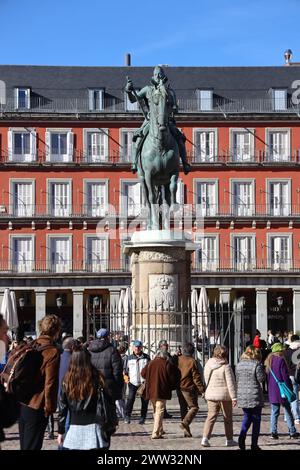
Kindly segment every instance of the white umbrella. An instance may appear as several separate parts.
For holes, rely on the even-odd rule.
[[[198,309],[198,294],[196,289],[192,289],[191,296],[191,307],[192,313],[196,313]]]
[[[125,289],[121,289],[119,298],[118,307],[118,312],[119,314],[124,312],[124,303],[125,293]]]
[[[206,289],[203,285],[201,288],[198,305],[198,311],[200,315],[201,321],[199,327],[200,325],[200,333],[202,337],[204,340],[204,336],[208,337],[208,326],[209,306],[209,302]]]
[[[129,287],[127,287],[125,293],[123,305],[124,313],[124,326],[127,331],[129,324],[128,326],[129,320],[129,316],[132,311],[132,299],[131,288]]]
[[[16,311],[14,316],[14,309],[12,299],[10,294],[10,290],[7,288],[5,289],[1,308],[1,313],[3,316],[10,330],[11,330],[18,327],[18,321],[16,313]]]
[[[11,300],[12,302],[13,320],[11,328],[13,330],[17,329],[19,325],[18,317],[17,312],[17,305],[15,291],[10,291]]]

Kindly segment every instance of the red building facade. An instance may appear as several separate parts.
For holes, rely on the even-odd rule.
[[[126,101],[124,91],[125,77],[130,73],[137,88],[145,85],[151,77],[152,68],[118,67],[112,68],[0,66],[0,79],[5,85],[5,92],[1,99],[0,142],[1,157],[0,220],[0,289],[12,287],[20,300],[19,315],[28,331],[35,329],[36,322],[46,313],[61,311],[65,328],[78,336],[86,331],[86,317],[91,310],[94,296],[100,297],[103,311],[118,300],[121,289],[125,289],[131,282],[129,263],[122,251],[122,245],[135,228],[142,229],[145,221],[142,216],[143,197],[137,178],[130,172],[132,133],[142,123],[142,115],[136,107]],[[212,309],[229,299],[229,307],[242,296],[245,300],[245,331],[252,335],[258,327],[264,336],[270,328],[277,330],[300,330],[300,287],[299,282],[300,260],[300,124],[298,110],[292,99],[292,85],[297,78],[299,67],[287,67],[211,68],[167,68],[166,72],[177,94],[179,109],[177,124],[187,137],[186,147],[192,170],[187,176],[181,173],[177,199],[186,215],[183,224],[192,240],[197,243],[192,269],[192,284],[194,288],[207,287]],[[62,306],[58,307],[57,298],[61,299]],[[106,314],[105,324],[110,324]]]

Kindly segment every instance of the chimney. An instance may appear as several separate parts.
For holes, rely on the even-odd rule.
[[[131,66],[131,55],[132,54],[129,53],[125,54],[125,66]]]
[[[284,52],[285,64],[286,65],[288,66],[291,65],[291,60],[293,56],[293,54],[291,50],[292,49],[288,49]]]

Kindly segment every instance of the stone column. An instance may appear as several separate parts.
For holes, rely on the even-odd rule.
[[[261,333],[261,338],[266,340],[267,338],[268,324],[268,317],[267,298],[268,290],[269,289],[266,288],[262,289],[256,289],[256,327]]]
[[[73,337],[76,338],[83,335],[83,294],[84,290],[82,289],[74,290],[73,291]]]
[[[293,289],[293,331],[296,332],[298,333],[296,334],[300,334],[300,289]]]
[[[41,319],[46,315],[46,297],[47,291],[45,290],[35,290],[36,298],[36,321],[35,319],[36,325],[36,332],[38,336],[39,334],[39,329],[38,324]]]

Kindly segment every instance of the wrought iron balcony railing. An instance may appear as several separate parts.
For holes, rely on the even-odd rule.
[[[115,97],[104,96],[100,106],[95,108],[90,106],[90,102],[88,98],[57,98],[35,97],[31,96],[29,101],[18,107],[15,98],[8,98],[0,103],[0,113],[37,114],[104,114],[137,113],[141,114],[140,109],[132,109],[128,110],[124,99]],[[291,99],[285,100],[280,103],[278,103],[271,98],[250,98],[246,99],[226,98],[217,98],[205,100],[200,100],[195,97],[178,99],[178,107],[179,113],[187,113],[208,114],[212,113],[226,116],[226,114],[261,114],[270,113],[283,114],[287,113],[298,114],[300,111],[300,105],[293,103]],[[120,96],[123,96],[123,90],[116,90]]]

